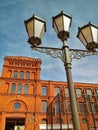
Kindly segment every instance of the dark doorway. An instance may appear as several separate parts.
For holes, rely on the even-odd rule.
[[[6,121],[5,130],[14,130],[14,127],[18,125],[22,126],[25,125],[25,118],[6,118]]]

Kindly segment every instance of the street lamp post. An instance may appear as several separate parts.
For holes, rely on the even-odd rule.
[[[77,105],[75,94],[73,82],[72,78],[71,65],[71,59],[69,51],[69,47],[67,45],[67,39],[69,36],[69,28],[71,24],[72,18],[68,15],[67,15],[62,12],[61,13],[54,17],[53,18],[53,26],[56,32],[58,37],[63,43],[62,49],[64,58],[64,64],[66,72],[67,79],[69,91],[70,100],[71,104],[72,115],[74,127],[75,130],[80,130],[80,126],[78,114]]]
[[[95,49],[98,48],[98,27],[95,26],[90,23],[87,25],[79,29],[77,37],[81,40],[88,50],[83,50],[69,49],[68,45],[67,44],[67,39],[69,36],[69,29],[71,25],[72,17],[66,14],[62,11],[61,12],[61,13],[54,17],[53,18],[53,27],[57,34],[58,38],[62,41],[63,45],[62,48],[58,48],[46,47],[38,46],[41,44],[41,40],[46,30],[46,25],[45,21],[34,15],[29,19],[25,21],[25,24],[28,35],[28,41],[31,45],[31,48],[34,50],[42,52],[55,58],[60,58],[64,63],[64,67],[65,65],[67,79],[69,91],[70,100],[71,104],[72,116],[73,120],[74,130],[78,130],[82,129],[80,127],[79,117],[78,115],[77,104],[75,94],[73,81],[72,78],[71,66],[71,62],[72,58],[76,58],[77,59],[85,56],[92,55],[97,55],[98,53]]]

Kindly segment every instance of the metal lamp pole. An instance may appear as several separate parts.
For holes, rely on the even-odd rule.
[[[93,55],[97,55],[98,53],[95,49],[98,48],[98,27],[94,25],[93,25],[89,22],[90,23],[86,25],[81,28],[79,28],[79,31],[77,36],[82,42],[86,48],[87,50],[69,49],[69,47],[67,45],[67,39],[69,36],[69,28],[71,24],[71,20],[72,18],[68,15],[67,15],[62,12],[61,13],[54,17],[53,18],[53,26],[56,32],[58,37],[63,43],[63,47],[61,48],[57,48],[38,46],[41,44],[41,40],[46,30],[46,24],[44,20],[34,15],[29,19],[25,21],[26,30],[28,34],[28,41],[30,44],[32,49],[46,54],[49,55],[54,58],[60,58],[64,63],[65,68],[66,72],[67,79],[69,91],[71,107],[73,120],[74,130],[80,130],[80,123],[78,114],[77,105],[75,94],[73,81],[72,78],[71,65],[71,61],[74,57],[74,59],[79,59],[83,57]]]
[[[63,47],[62,50],[63,48],[64,58],[64,64],[66,71],[67,80],[69,91],[70,100],[71,106],[72,115],[74,127],[74,130],[80,130],[80,125],[79,118],[78,114],[77,105],[75,94],[74,86],[72,77],[71,66],[71,57],[69,51],[69,47],[68,47],[66,42],[64,39],[63,43]]]

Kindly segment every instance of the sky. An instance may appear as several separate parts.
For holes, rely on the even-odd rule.
[[[47,30],[42,40],[42,45],[45,46],[56,47],[61,48],[62,46],[62,42],[58,39],[54,30],[52,27],[52,17],[57,15],[58,14],[62,11],[67,14],[71,16],[72,16],[72,23],[70,29],[70,37],[67,42],[68,45],[70,49],[86,49],[76,36],[78,31],[78,27],[81,27],[85,25],[90,21],[94,25],[98,26],[98,0],[0,0],[0,75],[2,72],[2,66],[4,62],[3,58],[6,56],[24,56],[34,58],[38,58],[42,60],[41,69],[41,79],[44,80],[63,81],[67,81],[66,77],[66,73],[63,62],[59,59],[57,58],[53,58],[48,55],[38,52],[31,50],[30,46],[27,41],[28,40],[28,36],[24,25],[24,20],[26,20],[32,16],[34,14],[43,19],[47,22],[46,23]],[[92,83],[97,84],[98,82],[98,55],[96,56],[90,56],[80,59],[73,59],[72,62],[72,71],[73,81],[75,82],[88,83]]]

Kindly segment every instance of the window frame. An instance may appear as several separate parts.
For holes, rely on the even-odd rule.
[[[24,84],[24,94],[28,94],[28,84]]]
[[[20,94],[22,93],[22,83],[21,85],[19,82],[18,87],[17,93]]]
[[[83,102],[78,102],[78,109],[79,113],[84,114],[85,114],[86,110],[85,111],[86,107],[85,109],[85,103]]]
[[[20,102],[15,102],[14,105],[14,109],[18,110],[19,108],[20,110],[21,106]]]
[[[47,90],[47,86],[42,86],[42,96],[47,96],[48,92]]]
[[[67,88],[69,87],[65,88],[65,96],[68,97],[69,97],[69,88]]]
[[[46,100],[42,100],[42,101],[41,105],[42,103],[41,111],[42,113],[46,113],[47,109],[47,107],[48,105]]]
[[[86,88],[86,95],[92,96],[93,94],[92,89],[88,88]]]
[[[10,93],[13,94],[15,93],[16,87],[16,83],[12,83],[11,88],[11,89]]]
[[[60,87],[59,86],[55,86],[54,89],[54,96],[58,96],[56,95],[60,94]]]
[[[96,105],[95,102],[90,102],[90,105],[88,101],[88,107],[90,112],[94,111],[93,112],[93,114],[97,114],[98,113],[96,109]]]
[[[61,108],[60,103],[60,101],[56,101],[55,104],[55,115],[59,114],[60,112],[60,106]]]
[[[24,71],[20,71],[20,78],[23,79],[24,77]]]
[[[77,98],[82,97],[82,89],[80,88],[75,88],[76,96]]]
[[[17,78],[18,76],[18,71],[16,69],[14,72],[13,78]]]
[[[26,71],[26,76],[25,74],[27,80],[28,79],[30,78],[30,72],[28,71]]]
[[[71,113],[71,102],[69,100],[67,103],[67,109],[68,113]]]

